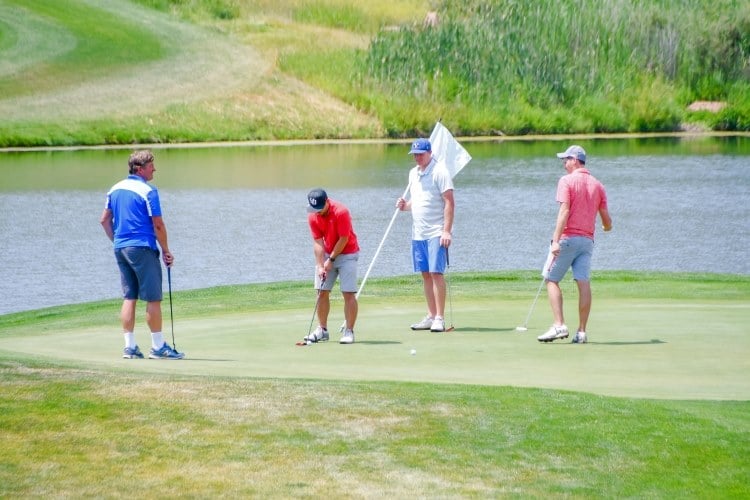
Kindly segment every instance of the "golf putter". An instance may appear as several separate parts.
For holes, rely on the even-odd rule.
[[[453,314],[452,299],[450,281],[450,262],[449,257],[448,248],[446,248],[446,264],[447,268],[446,272],[447,290],[448,297],[449,301],[450,323],[450,327],[446,328],[445,332],[449,332],[454,330],[453,319]]]

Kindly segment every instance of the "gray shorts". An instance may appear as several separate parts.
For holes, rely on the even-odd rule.
[[[558,283],[562,280],[568,269],[572,267],[573,277],[576,281],[590,281],[591,260],[593,252],[594,241],[589,238],[578,236],[560,240],[560,251],[550,269],[547,280],[553,282]]]
[[[327,274],[325,282],[321,283],[320,277],[315,275],[315,288],[330,291],[333,287],[337,277],[341,277],[339,281],[341,292],[357,292],[358,287],[357,278],[358,252],[350,254],[342,254],[337,257],[333,263],[331,271]]]
[[[120,270],[123,298],[129,300],[140,299],[149,302],[162,301],[162,270],[159,258],[159,251],[146,247],[128,247],[126,248],[115,249],[115,257]]]

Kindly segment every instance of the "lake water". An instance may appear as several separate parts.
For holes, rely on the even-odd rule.
[[[311,279],[313,271],[312,247],[306,220],[306,192],[319,185],[350,207],[361,246],[360,277],[364,275],[394,213],[394,201],[403,193],[412,163],[406,143],[361,143],[335,144],[239,145],[230,147],[154,148],[157,171],[153,182],[159,189],[175,263],[172,275],[175,291],[219,285]],[[597,233],[593,269],[708,272],[750,274],[750,136],[644,139],[577,139],[589,152],[588,168],[606,185],[615,229],[610,233]],[[119,279],[111,247],[98,222],[108,188],[126,175],[129,150],[91,149],[0,153],[0,298],[0,314],[57,305],[120,297]],[[451,272],[540,269],[557,214],[555,187],[564,170],[554,154],[565,149],[570,141],[463,142],[474,159],[455,179],[457,208],[451,259]],[[373,277],[410,274],[410,214],[400,213],[369,276]]]

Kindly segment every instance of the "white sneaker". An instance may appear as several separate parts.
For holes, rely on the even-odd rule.
[[[444,332],[445,330],[445,323],[443,318],[441,317],[436,317],[432,322],[430,328],[431,332]]]
[[[582,331],[578,331],[575,336],[572,340],[571,342],[580,344],[587,343],[587,337],[586,332]]]
[[[352,329],[345,329],[343,334],[340,340],[340,344],[353,344],[355,340],[354,339],[354,333]]]
[[[315,330],[307,335],[303,340],[308,341],[315,343],[321,341],[329,341],[329,333],[327,329],[320,326],[318,326]]]
[[[427,330],[431,329],[434,319],[430,315],[426,315],[420,322],[411,325],[411,330]]]
[[[548,331],[541,335],[537,337],[538,341],[543,342],[551,342],[558,339],[563,339],[568,337],[569,333],[566,325],[557,326],[553,325]]]

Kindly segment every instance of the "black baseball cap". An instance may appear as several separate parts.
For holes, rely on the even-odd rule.
[[[308,212],[314,213],[319,212],[325,207],[326,202],[328,198],[326,191],[321,188],[317,188],[310,191],[307,196],[309,205],[308,208]]]

